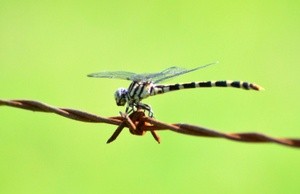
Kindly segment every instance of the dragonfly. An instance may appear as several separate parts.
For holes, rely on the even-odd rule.
[[[163,84],[157,84],[168,79],[189,73],[212,65],[218,63],[216,62],[189,69],[174,66],[166,69],[162,71],[154,73],[145,73],[139,74],[131,72],[123,71],[107,71],[89,74],[88,77],[99,78],[103,78],[120,79],[132,81],[128,88],[121,88],[117,89],[114,95],[117,106],[124,106],[127,104],[125,112],[128,114],[137,110],[138,109],[143,109],[144,111],[148,111],[148,116],[153,117],[154,113],[150,105],[141,102],[143,99],[160,94],[168,93],[168,92],[181,90],[184,89],[200,88],[219,87],[225,87],[238,88],[248,90],[254,90],[259,91],[264,89],[257,84],[248,82],[240,81],[223,80],[215,81],[204,81],[170,84],[165,85]]]

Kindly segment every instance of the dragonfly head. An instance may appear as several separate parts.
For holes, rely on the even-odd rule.
[[[126,88],[119,88],[115,93],[114,95],[115,97],[116,104],[119,106],[123,106],[125,105],[127,101],[126,98],[128,91]]]

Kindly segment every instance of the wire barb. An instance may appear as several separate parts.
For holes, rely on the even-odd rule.
[[[42,112],[54,113],[67,118],[83,122],[104,123],[115,125],[119,126],[108,140],[107,143],[114,141],[125,127],[129,128],[130,133],[134,135],[144,135],[148,131],[150,131],[155,140],[160,144],[160,139],[156,132],[156,131],[161,130],[170,130],[178,133],[190,135],[194,136],[211,137],[224,138],[230,140],[242,142],[253,143],[275,143],[287,146],[293,147],[300,148],[300,139],[292,138],[274,138],[263,134],[257,133],[224,133],[210,129],[199,126],[196,126],[188,124],[169,124],[162,122],[150,117],[145,116],[145,114],[142,110],[138,110],[134,112],[129,115],[121,113],[121,116],[111,117],[106,118],[82,111],[66,108],[59,108],[48,105],[40,102],[29,100],[0,100],[0,106],[6,106],[19,108],[27,110]]]

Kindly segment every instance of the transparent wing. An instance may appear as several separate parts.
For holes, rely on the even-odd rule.
[[[107,71],[105,72],[101,72],[89,74],[87,75],[88,77],[103,78],[110,78],[117,79],[132,80],[132,77],[139,75],[132,72],[120,71],[110,71],[112,72]]]
[[[164,77],[164,73],[161,72],[157,73],[149,73],[137,74],[132,72],[120,71],[107,71],[103,72],[99,72],[86,75],[89,77],[100,78],[106,78],[119,79],[135,81],[148,81],[153,79],[151,78],[159,78]]]
[[[157,73],[151,73],[137,74],[132,72],[122,71],[104,71],[106,72],[101,72],[89,74],[87,75],[88,77],[101,78],[106,78],[119,79],[135,81],[148,81],[153,79],[151,78],[159,77],[163,77],[163,75],[161,72]]]
[[[144,82],[148,81],[152,81],[155,83],[157,83],[173,77],[188,73],[217,63],[216,61],[215,63],[213,63],[201,66],[191,69],[187,69],[179,67],[171,67],[157,73],[149,73],[137,74],[132,72],[120,71],[103,72],[93,73],[88,75],[89,77],[102,78],[108,78],[121,79],[135,81],[144,81]]]
[[[219,62],[216,62],[212,63],[200,66],[192,69],[188,69],[177,67],[171,67],[161,72],[162,75],[157,76],[151,80],[155,83],[161,82],[167,79],[169,79],[173,77],[179,76],[190,72],[195,71],[208,66],[218,63]]]

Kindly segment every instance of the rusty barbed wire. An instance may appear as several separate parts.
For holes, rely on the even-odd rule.
[[[130,133],[137,135],[142,135],[146,133],[146,131],[150,131],[155,140],[160,144],[160,139],[156,132],[160,130],[170,130],[178,133],[196,136],[224,138],[230,140],[242,142],[253,143],[275,143],[287,146],[295,147],[300,149],[300,139],[292,138],[274,138],[263,134],[251,132],[247,133],[225,133],[202,127],[188,124],[174,123],[176,124],[168,124],[149,117],[145,116],[144,112],[139,110],[129,115],[121,113],[121,116],[109,117],[106,118],[82,111],[73,109],[65,108],[59,108],[48,105],[37,101],[27,100],[0,100],[0,106],[6,106],[19,108],[27,110],[43,112],[54,113],[67,118],[75,120],[84,122],[105,123],[115,125],[119,126],[118,127],[113,134],[109,139],[107,143],[113,142],[125,127],[129,128]]]

